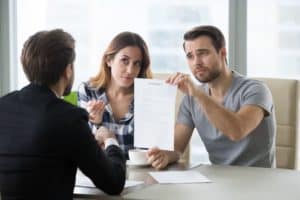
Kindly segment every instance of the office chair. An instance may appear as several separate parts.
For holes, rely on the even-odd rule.
[[[72,91],[69,95],[63,97],[63,99],[67,102],[72,104],[76,106],[78,105],[78,100],[77,93],[76,91]]]
[[[299,130],[298,123],[299,125],[300,102],[299,96],[300,94],[300,84],[299,80],[291,79],[267,78],[263,78],[253,78],[262,81],[270,88],[272,94],[275,107],[276,123],[277,127],[276,144],[276,160],[277,168],[300,169],[300,163],[299,144],[300,146]]]

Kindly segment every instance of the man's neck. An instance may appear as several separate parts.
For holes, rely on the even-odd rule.
[[[226,94],[232,83],[233,77],[232,71],[228,68],[226,67],[223,73],[220,74],[220,76],[208,84],[209,86],[209,91],[211,96],[217,99],[223,99]]]
[[[57,84],[55,85],[49,86],[50,90],[59,98],[61,98],[61,97],[63,94],[63,89]]]

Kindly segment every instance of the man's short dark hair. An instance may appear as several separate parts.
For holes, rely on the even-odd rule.
[[[199,26],[195,27],[188,31],[184,34],[184,40],[183,47],[185,50],[185,41],[190,41],[195,39],[199,37],[200,36],[209,36],[207,37],[211,38],[212,44],[218,53],[221,48],[225,47],[225,40],[224,36],[220,30],[213,26],[206,25],[202,26]]]
[[[75,57],[75,41],[72,36],[68,33],[60,29],[54,29],[56,30],[44,31],[38,32],[30,37],[25,43],[22,50],[21,58],[21,62],[23,66],[23,69],[29,81],[36,84],[43,85],[51,85],[56,83],[60,78],[68,64],[73,64]]]

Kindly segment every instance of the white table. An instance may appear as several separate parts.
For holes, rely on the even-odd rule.
[[[206,176],[213,182],[211,183],[185,184],[158,184],[147,172],[155,170],[151,168],[128,168],[128,180],[143,180],[145,184],[131,188],[125,189],[120,196],[107,196],[98,190],[90,188],[76,188],[75,192],[75,197],[85,197],[97,199],[167,199],[178,199],[191,200],[195,199],[224,200],[261,200],[300,200],[300,172],[298,171],[281,169],[273,169],[248,167],[224,166],[208,165],[204,165],[194,168],[194,169]],[[172,169],[184,170],[186,167],[180,164],[172,166],[167,170]]]

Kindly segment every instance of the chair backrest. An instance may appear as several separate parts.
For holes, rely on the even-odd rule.
[[[262,81],[270,88],[272,94],[275,107],[276,121],[277,126],[276,145],[276,163],[278,168],[299,169],[300,165],[299,164],[300,159],[299,148],[300,141],[299,134],[299,130],[298,126],[299,122],[300,101],[299,97],[300,93],[299,80],[288,79],[268,78],[253,78]]]
[[[65,101],[70,103],[76,106],[78,105],[78,101],[77,92],[76,91],[72,91],[69,95],[63,97],[63,98]]]

